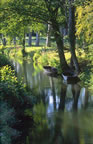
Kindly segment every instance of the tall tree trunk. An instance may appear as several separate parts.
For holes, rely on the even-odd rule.
[[[39,34],[40,33],[36,32],[36,46],[39,46]]]
[[[61,25],[59,29],[60,31],[61,37],[63,37],[63,27]]]
[[[22,51],[24,57],[26,53],[25,48],[25,32],[24,30],[23,42],[22,44],[23,48]]]
[[[59,29],[59,24],[57,20],[58,10],[58,9],[57,7],[54,11],[50,6],[50,1],[44,0],[46,4],[46,6],[48,9],[48,11],[51,17],[50,18],[50,22],[51,22],[54,33],[54,35],[56,42],[59,56],[61,69],[63,71],[65,71],[69,69],[69,67],[66,61],[64,53],[64,48],[63,39],[63,35],[62,37]],[[63,0],[62,3],[63,5]]]
[[[29,33],[29,37],[28,42],[28,46],[31,46],[32,42],[32,36],[30,31]]]
[[[64,31],[64,36],[67,35],[68,35],[68,13],[67,6],[65,6],[65,13],[66,21]]]
[[[69,37],[70,45],[70,49],[72,57],[73,63],[75,67],[75,69],[78,73],[80,70],[78,62],[75,51],[75,38],[76,40],[75,33],[75,8],[72,4],[72,2],[75,0],[69,0],[70,5],[69,12]]]
[[[47,47],[51,47],[51,26],[52,25],[48,24],[48,28],[46,41],[46,45]]]
[[[13,40],[14,46],[16,49],[16,38],[15,36]]]
[[[59,26],[57,22],[56,21],[52,21],[52,25],[54,33],[54,35],[56,42],[58,50],[58,51],[60,62],[61,67],[62,71],[65,71],[69,69],[69,67],[67,63],[65,58],[64,51],[63,38],[60,33]]]
[[[6,38],[3,38],[3,46],[6,46]]]

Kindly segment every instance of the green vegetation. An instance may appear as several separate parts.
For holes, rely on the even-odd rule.
[[[7,144],[11,144],[12,142],[12,140],[15,140],[11,137],[15,137],[19,136],[19,132],[15,129],[13,127],[15,123],[15,119],[16,121],[15,117],[15,113],[14,108],[10,107],[6,102],[2,101],[1,100],[0,98],[0,142],[1,144],[5,144],[7,141]]]
[[[68,39],[69,47],[69,52],[71,56],[69,60],[69,62],[72,62],[72,65],[75,71],[78,73],[80,72],[80,68],[78,55],[76,55],[79,46],[81,50],[86,44],[87,46],[92,43],[92,24],[93,26],[92,17],[93,13],[92,12],[92,1],[87,0],[86,2],[83,0],[80,2],[71,0],[67,2],[68,1],[59,1],[59,2],[55,0],[52,2],[50,0],[46,1],[47,0],[33,1],[32,0],[28,1],[22,0],[20,4],[20,0],[16,1],[14,0],[12,2],[11,0],[1,3],[1,12],[0,17],[2,21],[1,24],[1,37],[3,41],[3,45],[6,46],[6,37],[9,37],[11,41],[14,41],[15,46],[18,40],[22,46],[21,50],[24,57],[26,54],[26,34],[30,35],[29,36],[28,41],[28,45],[31,46],[31,39],[34,31],[35,34],[36,32],[36,45],[39,45],[39,39],[40,35],[41,35],[45,36],[47,32],[47,40],[51,40],[50,39],[49,37],[53,36],[57,46],[56,47],[57,51],[55,51],[58,55],[59,62],[58,63],[55,59],[50,62],[47,62],[47,56],[45,53],[45,57],[41,58],[43,65],[46,61],[46,64],[51,64],[52,66],[52,63],[57,62],[60,66],[60,68],[62,72],[68,70],[69,70],[70,67],[65,53],[65,35]],[[78,41],[80,45],[78,45],[77,46],[77,50],[75,46],[76,41]],[[49,29],[49,24],[52,28],[53,29]],[[66,33],[64,35],[63,29]],[[9,12],[6,14],[7,10]],[[76,23],[75,25],[75,21],[76,19]],[[75,36],[75,32],[76,30],[76,34]],[[79,39],[80,36],[80,41]]]
[[[52,41],[52,46],[50,47],[45,47],[45,42],[42,43],[43,46],[36,47],[33,45],[32,47],[28,47],[27,45],[26,49],[25,49],[28,56],[27,56],[29,61],[31,56],[33,60],[33,61],[39,65],[39,64],[43,66],[44,65],[49,65],[55,67],[59,70],[59,74],[61,72],[60,63],[59,57],[57,52],[56,45],[53,47],[53,43]],[[77,55],[80,66],[81,72],[79,75],[80,78],[82,82],[82,86],[83,84],[87,87],[88,86],[92,88],[92,70],[93,60],[92,62],[93,56],[93,49],[92,51],[93,47],[93,44],[91,44],[87,46],[83,49],[81,49],[79,44],[77,41],[76,55]],[[22,51],[21,51],[22,49],[20,45],[18,46],[19,48],[15,47],[17,48],[12,48],[8,46],[7,45],[4,51],[4,53],[9,55],[12,58],[22,59]],[[67,48],[67,50],[65,50],[65,56],[68,64],[70,63],[71,55],[69,49],[68,41],[66,40],[65,39],[66,43],[67,44],[65,44]],[[2,60],[0,61],[4,66],[4,63],[7,63],[7,61],[6,57],[1,55],[2,56],[0,56]],[[7,49],[10,52],[8,53],[7,54]],[[3,60],[2,57],[5,57]],[[41,40],[43,39],[42,37]],[[44,39],[45,41],[45,38]]]
[[[0,54],[0,67],[7,65],[11,65],[10,60],[9,62],[5,55]]]
[[[85,55],[83,59],[82,60],[81,59],[82,63],[81,67],[83,68],[81,68],[82,72],[80,75],[80,77],[83,83],[86,87],[89,87],[93,92],[93,44],[89,45],[85,48]]]
[[[14,137],[18,137],[20,134],[20,132],[15,129],[17,128],[11,128],[15,126],[15,123],[19,116],[23,116],[25,111],[28,107],[31,108],[35,102],[35,98],[33,96],[31,91],[27,91],[27,89],[25,85],[17,80],[16,74],[12,66],[12,70],[11,68],[11,64],[8,60],[5,55],[1,55],[0,53],[0,140],[1,144],[5,144],[7,140],[7,144],[12,144],[14,140]]]
[[[4,55],[3,54],[0,58],[0,62],[2,59],[2,62],[4,62],[2,66],[0,68],[0,100],[6,100],[11,103],[9,104],[12,105],[13,105],[13,100],[15,103],[14,107],[16,108],[19,102],[20,106],[21,106],[25,104],[26,103],[28,103],[29,105],[29,102],[32,107],[33,103],[33,99],[34,99],[31,92],[27,92],[27,88],[26,87],[22,82],[22,81],[19,82],[16,76],[15,70],[13,70],[13,67],[11,70],[11,66],[7,65],[10,64],[10,63]]]
[[[64,72],[75,73],[79,77],[81,81],[78,87],[74,98],[75,90],[73,93],[73,98],[75,103],[73,106],[78,104],[77,99],[77,95],[80,94],[80,85],[83,87],[87,87],[89,91],[93,93],[93,0],[1,0],[0,3],[0,125],[0,139],[1,144],[10,144],[14,143],[14,137],[20,136],[20,132],[16,130],[16,120],[22,121],[25,126],[24,119],[32,121],[37,125],[36,130],[34,129],[38,139],[39,138],[38,133],[40,133],[42,128],[44,128],[44,132],[47,128],[48,130],[48,125],[46,115],[46,109],[44,105],[46,102],[47,95],[45,93],[47,90],[45,89],[41,91],[41,86],[36,86],[32,91],[29,85],[32,84],[32,87],[34,87],[34,83],[38,81],[37,79],[41,80],[41,76],[33,78],[32,76],[35,75],[37,76],[38,71],[42,70],[42,67],[48,65],[57,68],[60,75]],[[31,77],[31,81],[35,81],[32,83],[29,81],[26,86],[21,79],[20,82],[17,77],[17,73],[9,60],[14,59],[23,65],[23,72],[25,76],[25,80],[26,82],[28,77]],[[27,73],[26,70],[25,60],[29,61],[33,61],[34,73],[32,69],[32,71]],[[51,86],[52,93],[54,94],[54,100],[56,104],[56,101],[54,87],[54,82],[52,77],[50,77],[49,82]],[[64,108],[65,102],[65,98],[66,89],[62,90],[61,95],[63,106]],[[28,133],[27,133],[25,142],[28,144],[31,143]],[[31,131],[30,136],[34,135],[34,130],[32,133],[31,129],[28,131]],[[88,101],[87,95],[84,104]],[[72,84],[72,89],[76,88]],[[44,104],[40,98],[44,99]],[[84,90],[85,95],[87,93],[85,89]],[[42,120],[42,114],[45,117]],[[25,139],[23,134],[21,138]],[[37,65],[41,68],[38,70]],[[29,69],[29,72],[31,68],[27,65]],[[45,94],[46,98],[44,98],[43,94]],[[20,69],[17,67],[20,72],[22,74]],[[38,94],[37,90],[38,91],[42,92]],[[54,109],[56,107],[54,103]],[[23,128],[21,125],[21,129]],[[20,143],[24,143],[23,141]]]

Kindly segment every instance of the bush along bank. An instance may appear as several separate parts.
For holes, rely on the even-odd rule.
[[[31,117],[29,117],[25,116],[25,112],[28,108],[32,110],[33,105],[35,102],[35,98],[32,93],[31,91],[27,91],[26,87],[23,83],[18,81],[16,76],[15,75],[15,71],[11,68],[10,63],[7,58],[3,55],[0,54],[0,123],[1,121],[0,130],[0,135],[1,143],[4,144],[6,140],[7,144],[13,144],[17,143],[14,137],[18,136],[19,137],[24,137],[22,138],[20,138],[23,142],[25,137],[24,136],[24,132],[20,130],[27,128],[28,130],[29,126],[25,125],[25,120],[26,120],[30,121],[30,125],[31,125],[33,121]],[[9,134],[8,132],[9,130]]]

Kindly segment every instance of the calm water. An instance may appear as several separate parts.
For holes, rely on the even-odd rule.
[[[33,131],[29,126],[27,134],[26,132],[25,134],[25,140],[23,144],[93,144],[93,95],[90,95],[87,89],[83,87],[80,87],[80,84],[68,84],[64,82],[63,81],[61,77],[56,78],[46,75],[39,65],[39,67],[32,63],[33,62],[29,63],[24,60],[22,64],[20,64],[17,62],[13,61],[13,65],[14,65],[17,72],[18,79],[22,78],[23,76],[23,82],[27,84],[30,88],[34,90],[36,94],[40,95],[39,101],[36,106],[34,104],[33,113],[34,126]],[[32,111],[28,110],[28,111],[28,116],[30,116]],[[25,122],[25,126],[26,128],[26,123],[28,123],[28,121]]]

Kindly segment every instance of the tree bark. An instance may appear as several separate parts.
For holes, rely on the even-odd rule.
[[[36,32],[36,46],[39,46],[39,34],[40,33]]]
[[[68,64],[67,63],[65,58],[64,51],[63,38],[60,33],[59,26],[57,22],[56,21],[52,21],[52,25],[54,33],[54,35],[56,42],[59,56],[61,68],[62,70],[62,72],[68,70],[69,68]]]
[[[68,35],[68,14],[67,5],[65,8],[65,13],[66,21],[64,31],[64,36],[67,35]]]
[[[6,46],[6,38],[3,38],[3,46]]]
[[[48,10],[50,17],[50,19],[49,19],[52,25],[53,31],[54,31],[54,35],[57,46],[59,56],[61,69],[62,71],[63,72],[70,69],[69,68],[69,67],[66,61],[64,53],[64,48],[63,39],[63,35],[62,37],[59,29],[59,25],[60,26],[57,20],[58,12],[58,7],[57,7],[54,9],[52,8],[50,4],[51,4],[51,1],[49,1],[45,0],[46,6]],[[63,0],[62,3],[63,5]]]
[[[75,33],[75,7],[71,5],[74,0],[69,0],[70,5],[69,12],[69,35],[70,49],[72,58],[74,66],[75,66],[75,69],[78,73],[80,70],[78,62],[75,51],[75,38],[76,40]]]
[[[25,48],[25,31],[24,33],[22,46],[23,46],[22,53],[24,57],[26,53]]]
[[[48,28],[46,41],[46,45],[47,47],[51,47],[51,26],[52,25],[48,24]]]
[[[29,33],[29,37],[28,42],[28,46],[31,46],[32,42],[32,36],[30,31]]]
[[[14,37],[13,42],[14,43],[14,47],[16,47],[16,37]]]

